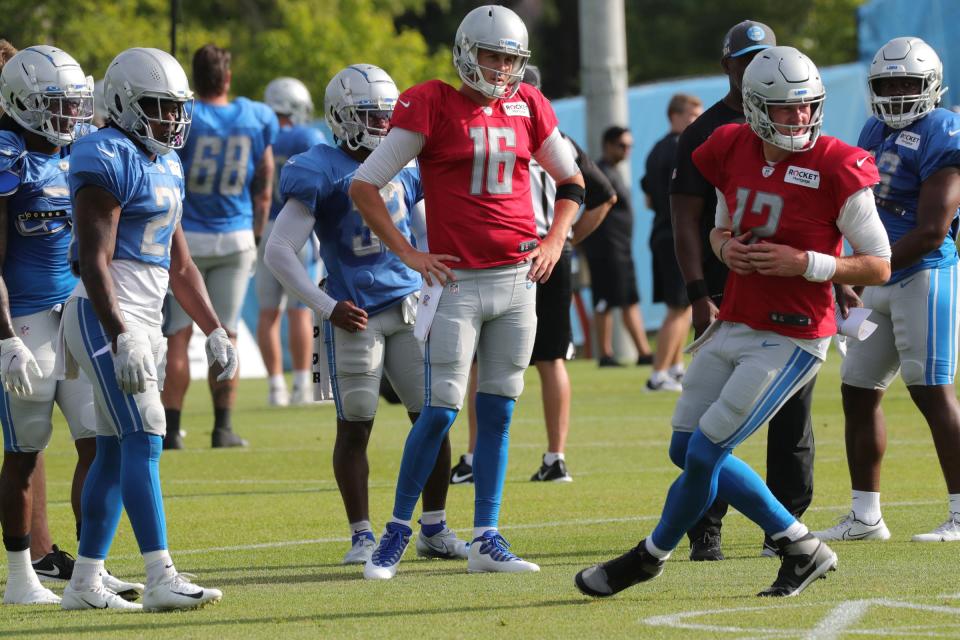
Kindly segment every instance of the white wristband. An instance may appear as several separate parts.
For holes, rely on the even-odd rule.
[[[806,280],[814,282],[823,282],[831,280],[835,273],[837,261],[835,257],[825,254],[807,250],[808,264],[803,276]]]

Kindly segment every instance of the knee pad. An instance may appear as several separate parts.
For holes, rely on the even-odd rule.
[[[351,422],[360,422],[373,420],[375,416],[379,399],[379,393],[373,393],[370,389],[360,388],[361,389],[341,390],[341,407],[342,419]]]
[[[684,469],[688,445],[693,432],[687,432],[674,430],[669,447],[669,456],[672,462],[680,469]]]
[[[498,380],[489,380],[481,381],[478,385],[478,392],[509,398],[515,400],[521,395],[524,385],[524,374],[526,367],[524,367],[512,372]]]

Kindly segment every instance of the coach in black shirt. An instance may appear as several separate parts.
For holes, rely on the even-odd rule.
[[[707,110],[680,135],[675,170],[671,184],[670,201],[677,258],[686,284],[687,294],[693,309],[693,323],[696,334],[700,335],[716,318],[728,270],[714,255],[709,244],[709,232],[713,228],[717,202],[715,188],[703,177],[692,161],[692,152],[707,139],[714,130],[727,123],[744,123],[741,83],[744,70],[758,52],[777,44],[771,28],[761,23],[747,20],[732,27],[724,37],[721,65],[729,80],[730,89],[726,96]],[[810,412],[815,378],[789,400],[769,423],[767,454],[767,484],[775,496],[798,518],[812,501],[814,447]],[[689,532],[692,560],[723,560],[720,544],[721,519],[727,511],[727,504],[718,499],[695,527]],[[763,555],[773,555],[775,547],[770,539],[765,539]]]

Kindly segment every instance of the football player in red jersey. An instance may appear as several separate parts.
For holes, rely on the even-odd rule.
[[[569,145],[562,140],[552,107],[538,90],[520,82],[529,56],[527,30],[520,17],[505,7],[489,5],[468,12],[457,32],[452,53],[462,82],[459,90],[437,79],[412,87],[398,98],[389,134],[356,173],[349,193],[368,226],[388,248],[426,279],[417,314],[417,333],[425,342],[425,405],[406,442],[398,480],[393,516],[363,574],[368,579],[388,579],[394,575],[410,536],[412,514],[443,439],[463,403],[471,361],[476,351],[479,369],[477,402],[478,434],[474,457],[475,497],[474,535],[468,558],[469,572],[522,572],[540,569],[514,555],[497,529],[506,466],[509,425],[534,343],[536,283],[546,281],[560,256],[574,216],[584,198],[584,183]],[[419,158],[425,199],[429,253],[415,249],[393,224],[378,190],[412,159]],[[538,238],[529,191],[529,161],[534,156],[558,184],[554,223],[545,239]]]
[[[670,458],[684,470],[669,490],[660,522],[649,537],[622,556],[578,572],[575,585],[585,594],[604,597],[659,575],[672,550],[718,495],[761,526],[779,548],[783,562],[775,582],[758,596],[793,596],[836,566],[836,555],[778,502],[761,478],[732,452],[818,371],[835,330],[831,281],[842,284],[880,284],[890,276],[890,248],[869,187],[880,180],[871,154],[820,134],[824,90],[817,69],[807,57],[792,47],[773,47],[760,52],[744,72],[743,89],[746,124],[720,126],[693,154],[694,164],[719,192],[715,227],[710,238],[715,255],[730,268],[718,319],[693,346],[698,351],[684,380],[684,388],[674,414]],[[844,237],[855,251],[851,256],[840,257]]]

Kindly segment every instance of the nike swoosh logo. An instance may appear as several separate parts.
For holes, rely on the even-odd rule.
[[[960,133],[960,129],[956,129],[958,130],[952,130],[948,132],[948,136],[952,137]]]
[[[40,570],[42,571],[41,575],[52,578],[56,578],[60,577],[61,573],[60,567],[54,564],[52,570]],[[37,567],[34,567],[34,570],[37,571]]]
[[[173,567],[175,565],[171,563],[172,564],[165,565],[164,568],[169,569]]]
[[[907,286],[914,281],[915,277],[907,280],[900,283],[900,288],[903,288]]]
[[[105,155],[111,158],[114,158],[116,154],[113,152],[108,151],[98,145],[97,148],[100,151]]]
[[[472,473],[464,475],[460,475],[455,473],[451,479],[453,483],[457,483],[465,481],[472,477]]]
[[[195,599],[201,599],[204,595],[202,590],[197,593],[187,593],[179,592],[171,590],[170,593],[187,597]]]
[[[768,343],[765,339],[761,344],[761,346],[765,348],[778,346],[781,344],[779,343]]]
[[[797,565],[794,569],[795,574],[799,577],[803,577],[805,573],[806,573],[814,566],[815,562],[815,558],[811,558],[810,562],[805,565]]]
[[[856,161],[857,168],[862,167],[863,163],[867,160],[867,157],[864,157]]]
[[[97,609],[108,609],[108,604],[104,603],[101,607],[91,603],[83,597],[81,595],[80,600],[90,608]]]
[[[847,530],[846,529],[841,536],[843,540],[855,540],[862,539],[871,534],[873,531],[868,531],[858,534],[854,534]]]
[[[405,101],[398,99],[398,103],[404,107],[408,107],[410,106],[410,102],[409,101]]]

